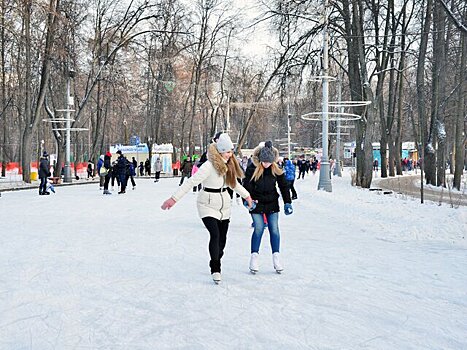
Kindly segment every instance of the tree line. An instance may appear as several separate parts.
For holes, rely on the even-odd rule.
[[[403,141],[414,141],[423,161],[426,183],[445,186],[447,163],[454,176],[454,186],[460,188],[465,161],[467,72],[466,24],[467,4],[462,0],[296,0],[292,1],[264,0],[255,3],[255,23],[246,22],[245,12],[235,7],[235,1],[199,0],[188,2],[177,0],[138,0],[134,1],[86,0],[1,0],[0,43],[1,96],[0,115],[0,158],[4,177],[7,162],[18,161],[22,164],[24,182],[30,182],[30,161],[39,158],[42,148],[57,154],[57,164],[63,164],[65,157],[64,109],[73,109],[70,134],[74,161],[95,160],[112,144],[128,144],[130,135],[139,135],[145,143],[171,143],[188,154],[204,148],[217,130],[229,130],[239,149],[252,147],[267,138],[280,139],[286,136],[289,117],[296,144],[319,148],[321,126],[319,121],[306,121],[299,116],[321,110],[322,40],[324,17],[328,18],[330,75],[337,78],[330,83],[330,100],[371,101],[368,106],[346,107],[346,111],[360,115],[362,119],[342,124],[354,126],[348,139],[356,141],[357,169],[357,186],[370,187],[372,179],[373,142],[380,142],[381,176],[385,177],[403,173],[399,161]],[[259,59],[242,49],[260,25],[270,29],[270,45],[267,55]],[[330,130],[335,131],[337,123],[331,122]],[[60,167],[56,167],[54,176],[59,176]]]

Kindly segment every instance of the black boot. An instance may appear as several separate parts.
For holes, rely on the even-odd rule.
[[[210,265],[211,270],[211,274],[217,272],[221,273],[221,264],[220,260],[211,260],[209,265]]]

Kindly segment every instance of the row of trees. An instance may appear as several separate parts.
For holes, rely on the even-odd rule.
[[[321,109],[321,89],[315,78],[321,74],[323,14],[329,17],[331,72],[340,80],[331,86],[331,96],[338,96],[338,86],[342,86],[343,100],[372,101],[368,107],[355,107],[352,112],[361,115],[351,139],[357,140],[357,184],[368,188],[372,182],[372,141],[381,143],[382,176],[401,174],[399,159],[402,141],[416,141],[425,164],[427,183],[445,185],[446,160],[450,160],[455,186],[459,188],[465,159],[466,73],[466,32],[467,4],[461,0],[383,0],[300,1],[263,0],[254,27],[243,22],[244,15],[225,0],[197,0],[190,4],[175,0],[138,1],[82,0],[53,0],[34,2],[30,0],[1,0],[0,40],[1,46],[0,155],[4,177],[6,161],[21,161],[24,181],[30,181],[29,162],[40,154],[42,139],[47,150],[57,154],[59,165],[64,161],[65,138],[62,110],[68,105],[66,85],[70,84],[74,110],[72,127],[90,129],[85,132],[72,132],[73,159],[96,159],[113,143],[128,143],[129,135],[140,135],[147,144],[169,142],[191,153],[198,147],[204,148],[212,135],[219,129],[229,130],[239,149],[252,147],[266,138],[285,137],[289,114],[296,143],[315,147],[320,135],[320,122],[303,121],[300,115]],[[257,27],[267,23],[271,31],[271,45],[268,56],[259,60],[246,54],[242,47]]]

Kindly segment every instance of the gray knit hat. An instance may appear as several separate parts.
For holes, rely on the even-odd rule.
[[[219,137],[216,143],[217,150],[221,153],[227,152],[233,150],[234,146],[228,134],[224,133],[222,133]]]
[[[273,149],[271,141],[266,141],[264,147],[260,150],[258,158],[260,162],[262,162],[273,163],[276,159],[276,155]]]

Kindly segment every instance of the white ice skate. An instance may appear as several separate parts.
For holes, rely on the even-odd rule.
[[[219,272],[216,272],[212,273],[212,278],[215,283],[218,284],[221,282],[221,273]]]
[[[255,252],[251,254],[249,268],[251,273],[256,274],[259,270],[259,254],[256,252]]]
[[[278,252],[274,253],[273,254],[273,265],[276,272],[280,274],[283,270],[283,267],[281,263],[280,262],[280,253]]]

